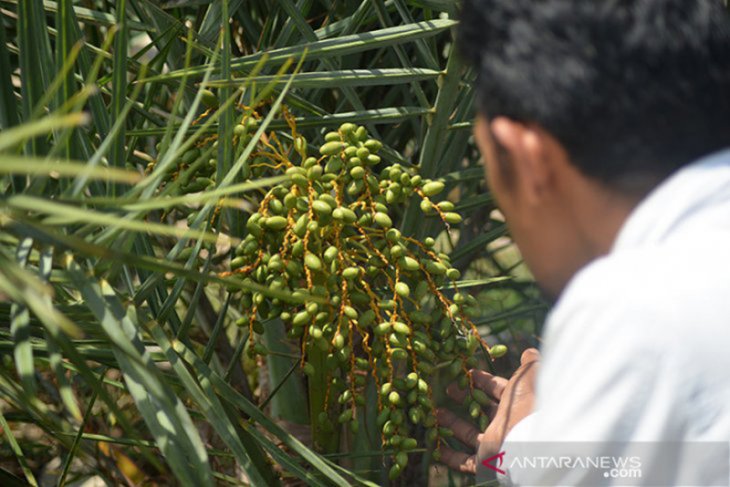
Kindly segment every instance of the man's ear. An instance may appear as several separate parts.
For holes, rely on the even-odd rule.
[[[497,143],[503,147],[508,154],[515,181],[525,198],[525,201],[532,205],[538,205],[542,203],[552,183],[553,169],[549,155],[549,143],[546,133],[533,126],[526,125],[504,117],[497,117],[490,124],[491,131]]]

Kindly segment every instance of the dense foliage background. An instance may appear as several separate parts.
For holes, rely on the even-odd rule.
[[[249,154],[235,143],[234,130],[246,106],[265,106],[255,137],[287,136],[288,127],[274,116],[283,107],[291,112],[299,131],[316,146],[343,122],[362,124],[384,144],[384,162],[417,166],[424,178],[442,178],[464,222],[447,232],[412,205],[395,212],[401,233],[420,239],[432,236],[462,274],[459,288],[478,298],[478,330],[490,343],[507,342],[514,354],[481,365],[508,372],[526,344],[535,344],[545,307],[507,236],[504,223],[485,186],[477,152],[470,138],[474,104],[469,73],[453,50],[458,5],[452,0],[173,0],[165,2],[146,0],[0,0],[0,430],[0,479],[3,485],[63,484],[90,477],[111,484],[224,484],[385,485],[391,460],[380,444],[380,436],[367,419],[357,435],[342,435],[336,451],[315,451],[311,443],[307,377],[301,373],[296,349],[273,324],[264,335],[271,352],[265,359],[247,355],[248,329],[238,327],[240,290],[248,284],[227,275],[233,247],[246,235],[246,220],[271,182],[240,170]],[[202,192],[187,190],[172,177],[190,148],[204,140],[218,141],[211,149],[213,185]],[[452,475],[434,467],[428,451],[420,447],[396,485],[445,484]],[[211,104],[200,88],[214,90],[218,101]],[[431,377],[433,389],[443,389],[440,372]]]

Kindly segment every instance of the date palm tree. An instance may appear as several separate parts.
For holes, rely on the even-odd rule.
[[[373,417],[364,417],[358,434],[342,434],[326,447],[311,440],[317,418],[307,409],[308,397],[321,391],[326,376],[305,377],[297,350],[286,345],[284,325],[275,319],[265,327],[266,360],[251,358],[247,328],[235,326],[246,311],[237,304],[240,292],[254,285],[226,272],[236,245],[247,235],[246,221],[267,190],[281,180],[243,171],[261,141],[291,140],[291,127],[282,116],[284,112],[313,145],[322,143],[324,134],[346,121],[364,126],[384,144],[383,159],[418,169],[423,178],[441,178],[466,221],[449,232],[422,216],[417,205],[405,206],[395,222],[402,233],[417,239],[433,238],[464,276],[458,284],[479,298],[480,317],[475,322],[484,338],[521,341],[534,338],[545,308],[508,239],[505,226],[486,188],[470,132],[474,96],[453,42],[458,8],[454,0],[84,0],[1,0],[0,5],[0,346],[0,427],[6,439],[0,446],[0,475],[3,485],[61,485],[92,476],[117,484],[376,485],[385,484],[390,460]],[[396,482],[425,484],[431,462],[428,451],[416,450],[417,458]],[[244,144],[235,132],[242,115],[265,105]],[[186,179],[185,169],[207,167],[207,181]],[[378,402],[373,390],[367,401]]]

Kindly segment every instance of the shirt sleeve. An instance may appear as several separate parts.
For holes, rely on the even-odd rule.
[[[612,294],[593,288],[587,293],[574,292],[570,301],[557,308],[549,323],[537,385],[537,412],[516,425],[508,435],[502,447],[502,474],[498,473],[503,482],[519,485],[612,485],[613,465],[617,462],[630,474],[647,476],[641,469],[651,465],[664,465],[656,457],[661,455],[661,448],[645,448],[640,463],[627,455],[636,442],[679,437],[679,424],[674,405],[681,393],[672,382],[664,379],[669,375],[657,372],[667,364],[661,346],[657,347],[654,322],[651,315],[624,302],[611,302]],[[601,459],[598,467],[579,468],[586,462],[576,462],[579,458],[589,462]]]

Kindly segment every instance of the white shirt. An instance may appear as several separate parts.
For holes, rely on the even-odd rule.
[[[536,413],[522,421],[509,434],[504,445],[503,469],[516,485],[730,485],[730,438],[730,150],[703,159],[679,171],[650,193],[629,216],[619,233],[610,254],[588,264],[573,277],[548,318],[545,329],[541,365],[537,378]],[[576,457],[611,457],[601,468],[573,468],[575,464],[541,464],[542,468],[534,468],[534,463],[513,464],[519,453],[533,454],[537,451]],[[620,455],[630,455],[631,464],[611,463]],[[624,471],[606,469],[606,465],[622,467]],[[596,442],[589,445],[554,442]],[[534,442],[550,442],[535,448]]]

